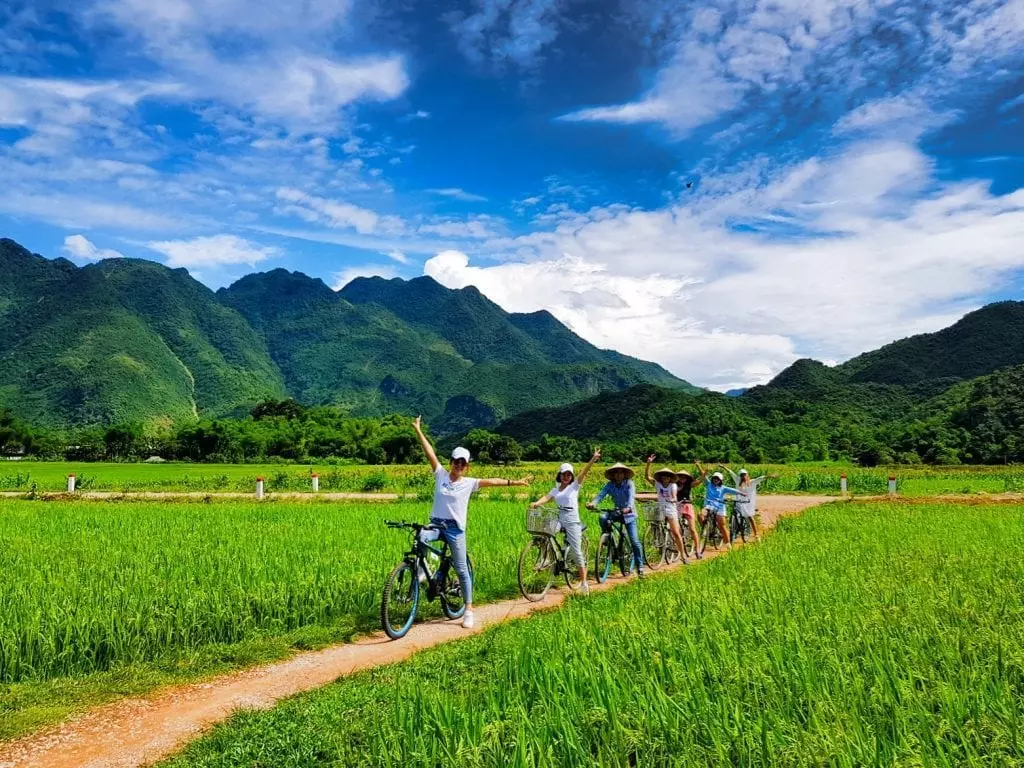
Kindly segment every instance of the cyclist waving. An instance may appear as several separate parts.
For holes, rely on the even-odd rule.
[[[591,458],[582,470],[579,476],[575,476],[572,464],[563,463],[557,472],[555,486],[545,496],[530,505],[533,509],[553,500],[557,505],[559,512],[559,522],[565,533],[567,545],[579,568],[582,594],[589,594],[586,565],[582,547],[582,522],[579,515],[579,505],[578,498],[582,485],[594,464],[601,457],[600,448],[596,448]]]
[[[502,486],[529,486],[529,478],[518,480],[472,478],[467,476],[471,458],[469,451],[461,446],[453,451],[449,468],[444,468],[439,461],[433,447],[423,432],[421,417],[417,417],[412,424],[434,474],[435,486],[430,522],[437,529],[421,532],[422,541],[432,541],[442,536],[451,549],[452,561],[459,579],[465,603],[465,612],[462,626],[468,629],[474,626],[474,617],[472,611],[472,577],[467,561],[466,528],[470,496],[482,488]]]
[[[684,564],[688,562],[684,543],[678,517],[677,492],[677,473],[667,468],[660,469],[652,475],[651,466],[656,457],[652,455],[647,458],[645,466],[645,478],[648,484],[653,485],[657,493],[657,502],[659,510],[667,522],[670,534],[674,539],[678,551]]]
[[[634,471],[619,462],[608,469],[605,474],[608,481],[591,503],[587,504],[588,509],[596,509],[598,503],[606,497],[610,495],[615,505],[615,511],[601,514],[599,519],[602,530],[606,533],[611,533],[611,521],[621,521],[626,528],[631,544],[639,578],[643,578],[643,551],[638,531],[636,509],[636,493],[633,479]]]

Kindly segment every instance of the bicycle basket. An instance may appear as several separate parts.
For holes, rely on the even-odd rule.
[[[541,507],[527,510],[526,530],[531,533],[553,535],[559,531],[559,515],[557,507]]]
[[[664,516],[660,504],[657,502],[645,502],[640,505],[641,510],[646,521],[652,523],[664,522]]]

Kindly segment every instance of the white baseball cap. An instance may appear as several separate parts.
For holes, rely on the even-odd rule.
[[[559,467],[558,474],[559,476],[566,472],[570,473],[575,474],[573,465],[569,463],[564,463]]]
[[[715,479],[723,480],[723,476],[721,472],[717,472],[713,473],[712,478]]]
[[[747,469],[743,468],[741,468],[738,474],[741,475],[749,475],[749,473]]]
[[[452,460],[457,460],[462,459],[469,463],[471,459],[470,452],[465,448],[460,446],[454,449],[451,456]]]

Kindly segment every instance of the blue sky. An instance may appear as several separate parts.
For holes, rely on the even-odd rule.
[[[799,356],[837,361],[895,338],[940,327],[993,298],[1022,298],[1024,253],[1024,0],[954,2],[815,0],[722,0],[696,5],[662,1],[480,0],[411,3],[320,0],[13,0],[0,9],[0,232],[47,256],[63,255],[81,264],[125,255],[183,267],[214,289],[255,270],[283,267],[305,271],[337,287],[360,273],[408,277],[427,274],[454,288],[472,284],[510,311],[549,310],[592,342],[657,361],[695,383],[720,389],[762,382]]]

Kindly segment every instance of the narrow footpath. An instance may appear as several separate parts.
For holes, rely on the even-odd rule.
[[[145,697],[127,699],[96,708],[61,725],[0,746],[0,768],[138,768],[167,757],[240,709],[268,709],[284,698],[332,683],[339,678],[374,667],[401,661],[421,650],[468,636],[496,624],[559,606],[566,598],[565,591],[552,591],[542,602],[530,603],[523,599],[476,606],[477,628],[465,631],[458,622],[433,621],[415,625],[405,639],[390,642],[382,632],[351,643],[296,655],[288,660],[219,677],[204,682],[158,690]],[[758,499],[762,529],[773,528],[779,518],[837,499],[833,497],[762,495]],[[594,590],[612,589],[633,580],[613,577],[603,585],[592,584]],[[706,560],[724,553],[709,551]],[[675,567],[659,568],[654,577]]]

